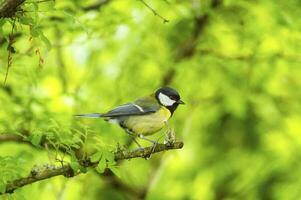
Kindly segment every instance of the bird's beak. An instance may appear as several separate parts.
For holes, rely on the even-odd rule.
[[[179,104],[186,104],[180,99],[176,102]]]

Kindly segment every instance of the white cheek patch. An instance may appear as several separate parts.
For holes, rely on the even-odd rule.
[[[167,96],[165,94],[159,93],[158,97],[160,102],[161,102],[162,105],[167,106],[172,106],[176,101],[171,99]]]

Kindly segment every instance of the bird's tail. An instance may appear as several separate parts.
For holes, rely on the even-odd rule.
[[[101,118],[102,116],[102,114],[98,113],[92,113],[90,114],[80,114],[74,115],[75,117],[88,118]]]

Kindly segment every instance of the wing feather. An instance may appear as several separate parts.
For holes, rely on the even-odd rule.
[[[155,110],[150,108],[144,107],[144,108],[140,106],[139,107],[133,103],[128,103],[130,104],[125,104],[117,107],[110,111],[101,115],[101,117],[117,117],[121,116],[136,115],[142,115],[150,113],[157,111]]]
[[[153,113],[157,111],[160,107],[155,98],[152,98],[151,96],[147,96],[149,97],[146,97],[139,99],[132,103],[128,103],[117,107],[110,111],[106,113],[102,114],[102,117],[116,117],[134,115],[144,115],[149,113]]]

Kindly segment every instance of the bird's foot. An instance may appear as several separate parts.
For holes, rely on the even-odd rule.
[[[175,142],[175,140],[173,140],[165,139],[164,142],[164,144],[168,146],[172,146]]]
[[[156,148],[159,143],[160,142],[158,142],[160,138],[159,138],[155,141],[153,141],[153,144],[150,152],[148,153],[150,154],[145,155],[145,157],[144,158],[148,160],[150,159],[152,154],[154,153]]]
[[[175,134],[174,130],[170,129],[166,135],[166,137],[164,141],[164,144],[169,145],[170,145],[174,144],[176,140],[175,135]]]

